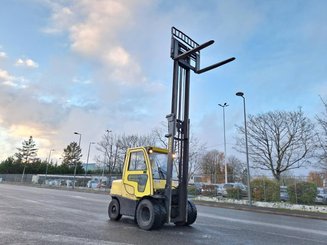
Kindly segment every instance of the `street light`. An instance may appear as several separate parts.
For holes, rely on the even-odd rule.
[[[248,148],[247,131],[246,114],[246,109],[244,93],[242,92],[238,92],[237,91],[236,96],[239,96],[243,98],[244,114],[244,123],[245,135],[246,153],[247,170],[247,174],[248,192],[248,196],[249,206],[252,206],[251,190],[250,187],[250,176],[249,159]]]
[[[80,146],[81,141],[81,137],[82,135],[80,133],[76,132],[73,133],[79,135],[79,148]]]
[[[72,186],[74,190],[75,186],[75,182],[77,167],[77,162],[75,161],[74,175],[73,180],[73,186]],[[81,140],[81,136],[83,135],[77,132],[74,132],[74,134],[79,135],[79,147],[80,149]]]
[[[49,153],[48,159],[46,163],[46,168],[45,179],[44,184],[46,184],[48,169],[48,164],[50,164],[51,154],[52,151],[54,151],[54,149],[51,149]]]
[[[226,153],[226,143],[225,126],[225,107],[226,107],[229,105],[225,102],[223,105],[219,104],[218,104],[221,108],[222,106],[223,112],[223,122],[224,138],[224,157],[225,173],[225,183],[228,183],[228,174],[227,170]]]
[[[90,142],[89,145],[87,159],[85,170],[85,178],[86,176],[88,167],[89,159],[90,150],[91,144],[95,144],[95,142]]]
[[[104,176],[104,172],[106,160],[106,155],[107,149],[106,147],[104,154],[105,154],[104,157],[104,162],[102,172],[102,177]],[[107,131],[107,137],[108,143],[110,139],[109,138],[109,134],[112,133],[112,130],[108,130],[107,128],[106,133]],[[110,165],[110,160],[112,152],[112,148],[111,148],[110,155],[108,161]],[[112,147],[112,145],[110,146]]]

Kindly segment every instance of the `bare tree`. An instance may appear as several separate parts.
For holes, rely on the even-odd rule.
[[[126,151],[127,149],[127,148],[143,146],[153,146],[155,145],[155,141],[154,137],[150,134],[151,135],[140,135],[142,136],[136,135],[127,135],[127,136],[124,134],[120,136],[117,141],[118,147]]]
[[[166,136],[165,138],[165,134],[167,134],[167,127],[168,129],[167,123],[162,122],[161,125],[161,127],[158,127],[152,130],[152,135],[157,144],[161,147],[166,148],[168,147],[168,142]]]
[[[164,129],[165,124],[162,124],[162,127],[159,127],[152,130],[151,134],[147,135],[126,135],[124,134],[120,135],[104,134],[100,142],[98,142],[97,149],[101,154],[96,157],[98,163],[104,164],[110,173],[116,172],[121,173],[122,171],[126,149],[141,146],[156,146],[164,148],[168,147],[167,146],[167,138],[165,137],[166,129]],[[200,167],[200,161],[203,155],[206,150],[205,144],[201,143],[197,137],[191,136],[190,139],[189,164],[189,173],[188,178],[190,179],[193,175],[199,171]]]
[[[203,174],[210,175],[211,177],[211,182],[214,183],[220,183],[224,182],[223,163],[224,155],[223,153],[218,151],[219,150],[213,150],[206,152],[202,157],[200,165],[201,165],[201,169]]]
[[[322,187],[323,186],[324,174],[316,171],[310,171],[307,177],[307,181],[313,183],[315,183],[318,187]]]
[[[96,149],[103,154],[96,156],[96,162],[101,164],[103,165],[103,171],[105,166],[108,170],[111,174],[114,170],[116,166],[115,167],[115,162],[112,161],[113,147],[113,138],[109,131],[107,131],[102,137],[101,141],[97,143],[97,145]]]
[[[200,163],[202,158],[206,152],[206,144],[200,142],[200,140],[193,134],[192,133],[190,137],[189,148],[189,164],[188,177],[188,181],[197,173],[199,172],[201,168],[201,164]],[[160,146],[164,148],[167,148],[167,138],[164,136],[167,132],[167,127],[168,129],[167,123],[162,123],[161,126],[152,130],[152,135],[156,143]],[[174,143],[178,144],[178,141]],[[174,164],[177,164],[176,160]],[[177,155],[179,155],[178,152]],[[176,169],[178,169],[177,166]]]
[[[327,102],[325,101],[321,98],[321,100],[324,106],[324,112],[321,113],[321,116],[316,116],[317,121],[319,126],[318,141],[318,145],[319,151],[317,155],[318,155],[319,161],[319,166],[322,170],[327,171]]]
[[[201,160],[206,152],[206,144],[201,143],[199,139],[196,136],[192,135],[191,134],[190,141],[189,160],[189,165],[188,178],[188,182],[196,173],[200,172],[201,168]]]
[[[116,162],[118,171],[121,173],[123,167],[125,154],[127,149],[132,147],[149,146],[155,146],[155,140],[152,134],[146,135],[127,135],[127,136],[124,134],[118,137],[117,136],[116,147],[115,160]]]
[[[113,135],[106,132],[102,137],[101,141],[98,143],[97,150],[102,153],[96,157],[97,162],[103,164],[109,172],[109,174],[114,172],[121,173],[122,171],[124,161],[124,157],[127,149],[129,148],[141,146],[150,146],[155,145],[155,141],[153,135],[138,136],[140,135]]]
[[[249,156],[252,161],[254,168],[258,168],[264,170],[270,170],[275,178],[280,181],[281,172],[282,173],[288,170],[299,168],[310,163],[310,158],[313,157],[314,149],[314,126],[309,119],[305,117],[301,109],[297,111],[291,112],[280,111],[270,112],[256,116],[249,115],[247,127],[248,134]],[[237,150],[244,153],[244,127],[238,126],[236,127],[241,135],[237,140]]]
[[[229,175],[228,176],[228,182],[242,182],[244,175],[244,170],[246,170],[246,164],[240,160],[236,157],[232,155],[230,155],[227,160],[228,171]]]

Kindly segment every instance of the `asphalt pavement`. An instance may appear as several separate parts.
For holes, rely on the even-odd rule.
[[[165,225],[162,229],[148,232],[138,228],[133,218],[124,216],[119,222],[109,221],[107,213],[107,209],[110,198],[109,193],[104,194],[41,188],[14,185],[0,184],[0,244],[111,244],[138,244],[142,245],[181,244],[271,244],[327,244],[327,221],[323,220],[285,215],[278,215],[250,210],[231,209],[231,204],[228,208],[214,207],[212,202],[209,207],[203,202],[197,205],[198,217],[195,223],[190,227],[177,227],[172,224]]]
[[[265,213],[269,213],[277,215],[283,215],[306,218],[315,219],[327,220],[327,213],[323,213],[314,211],[309,211],[295,210],[278,208],[262,207],[257,206],[253,205],[251,206],[244,204],[237,204],[228,202],[224,203],[225,202],[220,202],[200,200],[193,200],[193,202],[197,204],[212,207],[217,207],[231,209],[248,211],[253,212]],[[70,191],[81,192],[94,193],[106,195],[110,194],[110,189],[100,188],[102,189],[95,188],[95,189],[83,187],[79,188],[71,189],[64,187],[49,186],[39,185],[29,185],[33,187],[45,188],[61,190]],[[14,183],[14,185],[21,185],[21,183]],[[5,184],[11,184],[10,182]],[[193,199],[193,197],[189,198]]]

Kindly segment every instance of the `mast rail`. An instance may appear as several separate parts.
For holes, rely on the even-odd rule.
[[[177,29],[174,27],[172,27],[172,33],[173,37],[174,37],[178,40],[182,41],[185,44],[192,48],[195,48],[199,46],[199,44],[193,40],[181,31]]]

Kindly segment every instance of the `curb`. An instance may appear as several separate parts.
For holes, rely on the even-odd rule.
[[[214,207],[221,208],[225,208],[239,210],[255,212],[272,214],[279,215],[283,215],[297,217],[307,218],[312,219],[327,220],[327,214],[323,213],[316,212],[300,211],[298,210],[280,209],[263,207],[251,206],[241,204],[221,203],[210,201],[197,200],[193,200],[194,203],[200,205]]]

